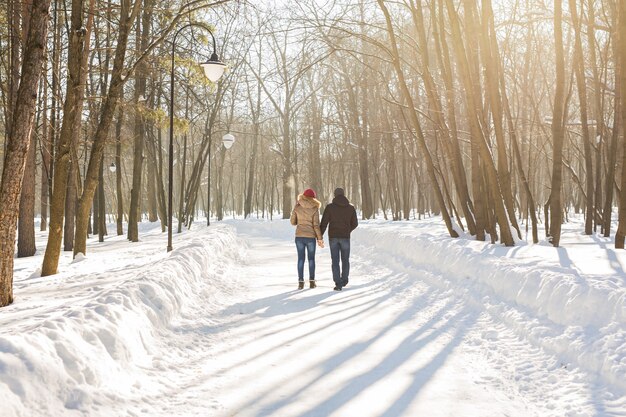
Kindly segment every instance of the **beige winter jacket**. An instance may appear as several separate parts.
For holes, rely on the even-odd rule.
[[[298,203],[291,214],[290,221],[292,225],[296,225],[296,237],[316,238],[317,240],[321,240],[322,236],[319,224],[320,224],[319,210],[322,204],[317,199],[305,196],[301,194],[298,197]]]

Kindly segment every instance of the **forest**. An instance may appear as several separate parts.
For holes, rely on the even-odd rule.
[[[35,229],[49,232],[40,275],[56,275],[61,251],[86,255],[90,236],[125,235],[132,242],[140,241],[140,222],[160,222],[161,230],[175,233],[191,228],[196,220],[219,221],[227,217],[289,218],[297,195],[305,188],[317,189],[320,201],[329,202],[335,187],[343,187],[363,219],[382,218],[395,221],[440,216],[452,239],[466,232],[477,240],[511,246],[521,239],[559,246],[562,225],[573,214],[584,215],[584,233],[615,237],[615,247],[623,250],[626,230],[624,126],[626,115],[626,0],[310,0],[288,1],[203,0],[2,0],[0,19],[0,171],[0,307],[13,303],[13,258],[35,255]],[[214,54],[227,68],[218,81],[207,80],[201,64]],[[610,229],[617,217],[617,230]]]

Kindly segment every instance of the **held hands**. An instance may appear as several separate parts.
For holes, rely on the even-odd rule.
[[[317,240],[317,243],[320,248],[324,248],[324,241],[322,239],[318,239],[320,240]]]

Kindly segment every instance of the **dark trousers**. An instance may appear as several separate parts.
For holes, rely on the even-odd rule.
[[[305,251],[306,249],[308,261],[309,267],[309,279],[314,281],[315,277],[315,262],[316,242],[316,238],[296,237],[295,242],[297,250],[298,258],[297,269],[298,267],[298,275],[299,281],[304,281],[304,275]]]
[[[349,278],[349,272],[350,266],[349,262],[350,248],[350,238],[329,238],[332,263],[332,267],[333,279],[336,285],[340,287],[347,285]],[[341,271],[340,268],[340,259],[341,261]]]

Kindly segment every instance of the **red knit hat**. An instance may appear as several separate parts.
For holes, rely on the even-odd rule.
[[[310,189],[306,189],[303,193],[303,195],[308,197],[315,198],[316,198],[316,194],[314,190],[309,188]]]

